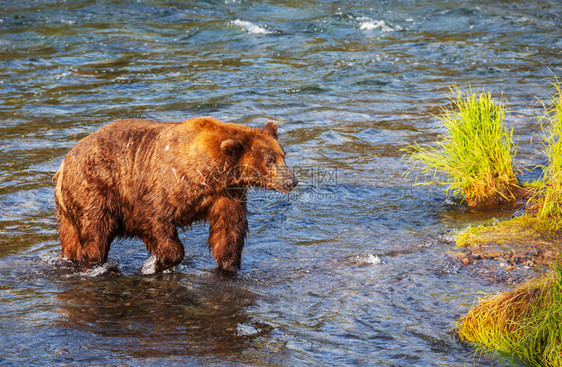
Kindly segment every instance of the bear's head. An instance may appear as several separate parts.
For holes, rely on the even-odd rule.
[[[285,153],[277,139],[277,125],[273,122],[269,121],[262,128],[252,129],[250,134],[241,139],[233,138],[226,139],[222,141],[220,146],[223,153],[232,158],[234,163],[229,172],[229,178],[226,184],[232,187],[257,187],[274,190],[284,193],[288,193],[298,184],[298,180],[285,163]]]

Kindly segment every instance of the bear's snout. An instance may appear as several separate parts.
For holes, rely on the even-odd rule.
[[[287,193],[293,190],[298,184],[298,180],[294,174],[290,170],[288,166],[284,165],[282,166],[278,166],[277,173],[278,171],[277,184],[277,190],[283,192]]]
[[[289,189],[291,190],[298,185],[298,180],[295,175],[291,172],[290,171],[290,176],[285,179],[285,186]]]

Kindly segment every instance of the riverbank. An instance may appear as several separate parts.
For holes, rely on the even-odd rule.
[[[511,354],[538,366],[560,366],[560,322],[562,317],[560,305],[561,283],[560,259],[562,238],[562,231],[547,231],[539,217],[529,214],[501,221],[493,221],[487,224],[470,227],[456,237],[457,251],[454,256],[472,272],[500,282],[517,285],[513,290],[482,298],[457,324],[457,332],[461,339],[474,344],[479,348]]]
[[[455,242],[456,246],[449,254],[456,261],[474,275],[482,277],[494,283],[517,285],[533,277],[538,276],[553,266],[560,257],[562,238],[562,232],[553,232],[549,233],[538,231],[532,223],[537,219],[525,215],[507,220],[495,220],[482,224],[468,227],[456,236]]]
[[[533,279],[517,287],[513,290],[482,299],[457,323],[457,332],[463,340],[477,344],[481,348],[511,354],[533,366],[550,367],[558,367],[562,365],[562,292],[562,267],[556,265],[541,278]]]
[[[462,249],[458,256],[464,265],[472,264],[483,259],[495,260],[509,267],[525,266],[546,267],[551,267],[560,256],[560,244],[562,240],[562,231],[547,232],[537,229],[535,223],[539,219],[526,215],[512,219],[470,227],[456,237],[456,246]]]

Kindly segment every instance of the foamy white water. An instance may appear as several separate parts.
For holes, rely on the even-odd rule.
[[[150,258],[145,261],[142,267],[141,272],[142,275],[150,275],[155,273],[156,271],[156,260],[157,260],[156,256],[152,255]]]
[[[360,21],[360,30],[370,30],[379,29],[383,32],[390,32],[399,31],[403,29],[400,25],[396,25],[393,27],[389,26],[384,20],[374,20],[368,17],[361,17],[357,19]]]
[[[249,33],[256,34],[271,34],[272,32],[263,27],[250,22],[238,19],[231,21],[233,25],[241,27],[248,31]]]
[[[363,265],[378,265],[382,263],[382,261],[379,256],[371,254],[368,254],[364,255],[360,255],[355,258],[358,264]]]
[[[96,277],[103,276],[111,274],[120,274],[120,270],[118,265],[114,263],[108,262],[109,263],[104,263],[93,267],[79,274],[86,277]]]

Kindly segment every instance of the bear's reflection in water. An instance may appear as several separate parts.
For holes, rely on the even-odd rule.
[[[272,325],[252,320],[245,311],[256,303],[258,296],[237,281],[227,281],[218,274],[196,284],[181,274],[162,274],[153,277],[129,276],[102,278],[75,278],[61,284],[62,289],[58,296],[60,310],[64,315],[62,328],[71,330],[75,336],[85,332],[91,336],[86,339],[91,343],[99,338],[91,338],[92,333],[101,336],[100,341],[112,337],[112,347],[104,344],[103,350],[109,347],[119,354],[128,349],[126,353],[143,358],[156,358],[191,355],[202,356],[208,354],[235,355],[246,348],[261,344],[259,340],[273,330]],[[91,352],[101,346],[81,344],[80,349]]]

